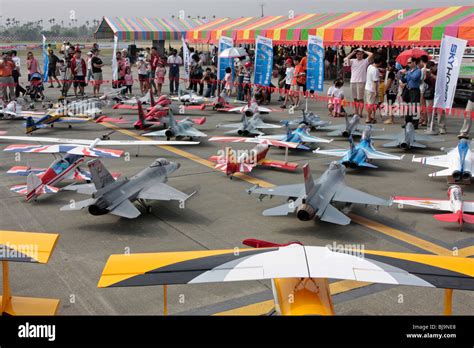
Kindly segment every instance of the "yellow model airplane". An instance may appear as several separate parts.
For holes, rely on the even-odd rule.
[[[452,257],[406,253],[375,251],[364,251],[360,255],[354,250],[340,250],[334,251],[327,247],[305,246],[295,242],[284,245],[250,239],[243,242],[256,249],[214,250],[179,252],[149,253],[125,255],[111,255],[106,264],[98,285],[99,288],[112,287],[143,286],[271,279],[272,283],[276,313],[282,315],[334,315],[334,309],[328,282],[328,278],[377,283],[431,287],[447,289],[445,293],[445,314],[452,314],[452,289],[474,290],[474,259],[470,258]],[[165,314],[168,309],[165,302]]]
[[[14,315],[55,315],[59,307],[59,299],[48,299],[23,297],[11,296],[9,276],[9,262],[18,262],[39,263],[44,264],[48,262],[60,235],[53,234],[7,231],[0,231],[0,261],[2,262],[3,274],[3,292],[1,297],[0,295],[1,314]]]

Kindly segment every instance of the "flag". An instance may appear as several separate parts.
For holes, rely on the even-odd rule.
[[[256,41],[255,63],[255,67],[254,80],[255,85],[268,86],[270,85],[272,77],[273,65],[273,50],[272,39],[260,36],[257,36]]]
[[[43,70],[44,73],[43,78],[43,82],[47,82],[48,80],[48,73],[49,57],[46,44],[46,38],[43,34],[42,36],[42,44],[44,65]]]
[[[225,69],[228,67],[232,68],[233,66],[233,59],[231,58],[221,58],[219,57],[220,53],[226,49],[234,47],[233,46],[233,39],[231,38],[222,36],[219,41],[218,50],[218,68],[217,66],[218,74],[218,80],[223,80],[225,75]]]
[[[183,35],[182,39],[183,51],[183,61],[184,69],[185,77],[184,75],[185,80],[189,80],[190,74],[190,59],[189,50],[186,42]]]
[[[324,50],[323,41],[321,37],[310,35],[308,36],[307,53],[307,68],[306,75],[307,73],[306,86],[307,90],[313,91],[317,91],[322,92],[324,88]]]
[[[434,107],[448,109],[452,107],[455,92],[458,78],[467,41],[449,36],[443,36],[441,43],[435,90],[434,103]]]
[[[116,57],[118,42],[118,36],[115,35],[114,38],[113,54],[112,59],[112,79],[114,82],[118,80],[118,63]]]

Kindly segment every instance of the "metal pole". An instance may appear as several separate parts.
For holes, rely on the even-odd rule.
[[[2,274],[3,288],[1,308],[0,314],[2,314],[7,311],[7,307],[11,299],[10,285],[9,280],[9,268],[8,261],[2,261],[3,275]]]
[[[168,311],[167,298],[167,285],[163,285],[163,298],[164,304],[163,315],[166,316],[168,315]]]
[[[453,293],[453,289],[445,289],[444,300],[444,315],[452,315],[452,307]]]

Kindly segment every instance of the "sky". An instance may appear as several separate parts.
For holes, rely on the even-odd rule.
[[[81,0],[77,1],[67,0],[0,0],[0,23],[4,24],[6,18],[15,18],[23,22],[42,19],[46,22],[49,18],[55,18],[57,23],[63,20],[66,24],[72,16],[76,18],[78,23],[83,23],[87,20],[99,19],[105,16],[139,17],[144,16],[166,18],[179,14],[179,11],[185,11],[185,15],[197,16],[222,17],[261,16],[260,4],[264,4],[264,15],[283,15],[293,10],[295,14],[323,12],[343,12],[386,9],[402,9],[451,6],[460,5],[472,5],[474,0],[355,0]]]

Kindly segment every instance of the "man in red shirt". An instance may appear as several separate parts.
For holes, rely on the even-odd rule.
[[[81,50],[76,49],[74,56],[71,60],[71,70],[73,77],[73,81],[74,93],[77,98],[77,87],[79,87],[79,94],[84,95],[85,80],[87,68],[85,60],[81,56]]]
[[[16,97],[14,89],[15,85],[13,77],[13,71],[15,68],[15,64],[12,59],[11,52],[6,52],[0,59],[0,97],[2,101],[7,102],[11,100],[15,100]],[[9,93],[6,92],[9,91]]]
[[[157,88],[155,82],[155,75],[158,64],[160,60],[160,56],[159,55],[156,47],[152,47],[151,52],[150,59],[150,63],[151,73],[150,71],[151,76],[150,80],[151,88],[152,88],[154,92],[153,93],[157,94]]]

